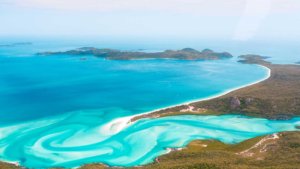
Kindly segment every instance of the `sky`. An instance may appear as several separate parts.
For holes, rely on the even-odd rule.
[[[113,37],[155,38],[199,39],[214,39],[240,41],[261,40],[261,39],[273,41],[290,40],[295,40],[300,39],[300,0],[0,0],[0,36],[60,36]]]

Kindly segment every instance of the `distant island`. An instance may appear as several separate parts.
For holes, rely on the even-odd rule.
[[[144,52],[140,52],[124,51],[112,49],[100,49],[92,47],[82,47],[84,48],[80,48],[72,50],[61,52],[47,52],[37,53],[37,55],[47,56],[52,55],[68,55],[79,56],[90,55],[103,58],[110,60],[125,60],[148,59],[168,59],[191,60],[215,60],[232,58],[233,57],[230,53],[226,52],[214,52],[213,50],[207,49],[200,51],[190,48],[186,48],[179,50],[166,50],[162,52],[156,52],[152,53]]]
[[[263,65],[270,64],[272,63],[265,60],[266,59],[270,58],[271,57],[256,55],[252,54],[248,54],[246,55],[242,55],[237,58],[241,59],[237,62],[251,64],[258,64]]]
[[[32,43],[30,42],[19,42],[19,43],[5,44],[0,44],[0,47],[13,47],[27,45],[32,45]]]

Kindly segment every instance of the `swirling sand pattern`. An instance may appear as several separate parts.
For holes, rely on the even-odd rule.
[[[258,136],[277,132],[297,130],[295,126],[300,125],[300,117],[285,121],[275,121],[258,118],[252,118],[235,115],[211,116],[192,116],[188,115],[182,116],[167,117],[156,119],[143,119],[131,124],[128,123],[131,117],[125,117],[117,119],[104,116],[106,110],[89,111],[73,112],[63,116],[58,116],[53,118],[6,126],[1,126],[0,131],[1,138],[0,145],[0,150],[1,158],[7,161],[13,162],[17,162],[21,165],[34,168],[42,168],[58,166],[69,167],[76,167],[87,163],[98,162],[107,164],[113,166],[133,166],[146,164],[152,162],[158,156],[169,152],[166,148],[174,148],[183,147],[191,141],[197,139],[214,139],[230,144],[240,142],[244,140]]]

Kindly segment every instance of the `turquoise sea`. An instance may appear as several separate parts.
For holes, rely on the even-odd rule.
[[[55,40],[30,40],[31,44],[2,45],[26,41],[11,38],[1,41],[0,48],[0,159],[9,162],[16,162],[23,166],[32,168],[63,167],[76,167],[87,163],[98,162],[113,166],[135,166],[150,163],[158,156],[169,152],[169,148],[178,148],[183,147],[191,141],[197,139],[215,139],[231,145],[253,137],[284,131],[291,131],[296,130],[295,126],[300,125],[300,118],[283,121],[278,121],[234,115],[216,116],[182,116],[166,117],[158,119],[143,119],[133,123],[128,123],[131,117],[135,115],[178,104],[215,96],[239,87],[251,84],[265,79],[268,74],[268,70],[262,66],[241,64],[237,62],[237,58],[215,61],[187,61],[167,59],[161,60],[137,60],[127,61],[105,60],[91,56],[84,56],[86,60],[71,56],[55,56],[47,57],[35,56],[36,52],[65,50],[83,46],[106,47],[127,50],[157,51],[169,48],[164,46],[147,44],[142,45],[106,43],[93,41]],[[170,48],[177,48],[176,44]],[[292,57],[291,62],[296,59]]]

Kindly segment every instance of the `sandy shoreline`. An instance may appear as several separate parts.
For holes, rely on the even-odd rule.
[[[152,111],[146,112],[140,114],[124,117],[122,118],[126,119],[128,119],[130,120],[126,123],[129,125],[140,119],[150,117],[151,115],[152,114],[157,112],[160,111],[176,107],[181,106],[183,106],[191,104],[198,102],[210,100],[220,97],[237,90],[254,85],[262,82],[270,78],[271,76],[271,69],[266,66],[264,66],[259,64],[257,65],[263,68],[267,71],[267,73],[263,78],[251,83],[247,84],[234,88],[227,90],[222,93],[218,94],[208,97],[200,99],[189,101],[180,104],[172,105],[167,107],[156,109]],[[143,117],[146,116],[148,117]],[[139,118],[140,117],[142,118]]]

